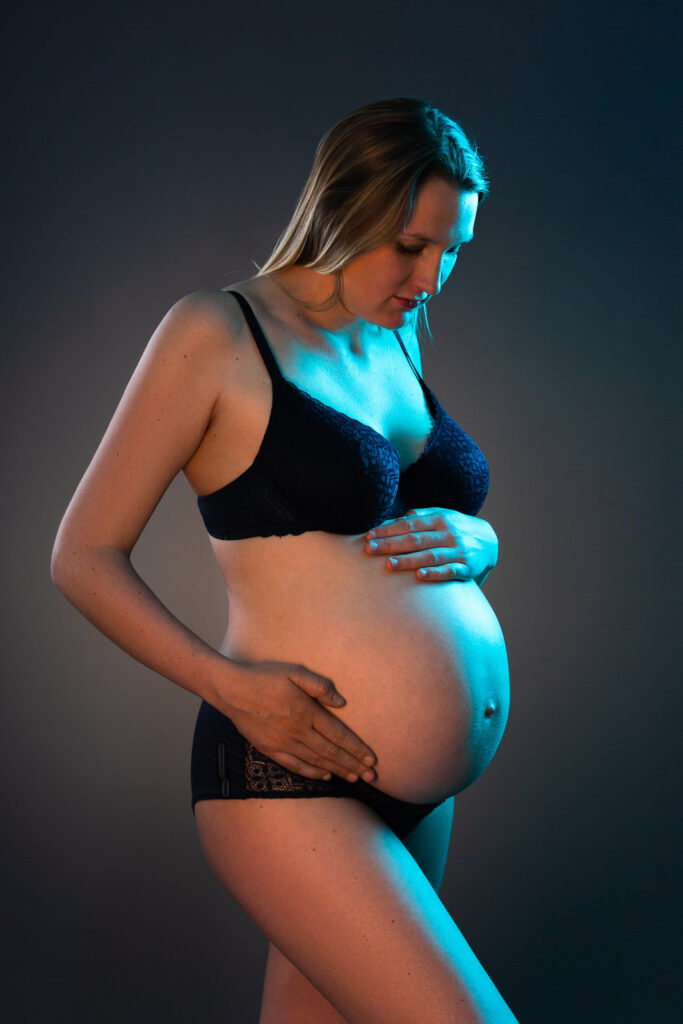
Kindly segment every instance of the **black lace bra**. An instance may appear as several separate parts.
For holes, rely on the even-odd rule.
[[[417,371],[397,331],[396,336],[423,389],[432,418],[432,428],[420,457],[401,473],[398,451],[385,437],[366,424],[327,405],[284,378],[250,305],[239,292],[230,291],[239,303],[272,381],[272,406],[268,425],[255,459],[242,474],[212,493],[197,496],[197,503],[208,533],[217,539],[234,540],[258,536],[284,536],[319,530],[339,534],[361,534],[388,519],[397,517],[411,508],[443,507],[474,515],[482,507],[488,490],[489,474],[486,460],[476,443],[450,418]]]

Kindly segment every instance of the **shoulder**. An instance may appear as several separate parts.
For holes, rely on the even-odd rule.
[[[185,368],[193,378],[208,377],[215,381],[229,381],[232,375],[242,369],[243,356],[250,354],[249,334],[243,313],[234,296],[223,291],[203,289],[183,295],[168,310],[159,323],[150,340],[143,356],[144,361],[154,363],[157,368],[167,363],[174,363]]]
[[[183,339],[197,349],[208,349],[228,346],[239,337],[243,318],[235,301],[226,292],[207,290],[194,291],[183,296],[173,304],[163,318],[158,328],[168,344],[181,343]]]

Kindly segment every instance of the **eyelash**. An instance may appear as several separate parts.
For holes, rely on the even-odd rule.
[[[400,242],[396,244],[399,252],[407,254],[411,254],[415,255],[419,254],[423,251],[423,247],[416,249],[412,249],[405,246]],[[446,254],[456,257],[459,253],[459,249],[455,250],[447,250]]]

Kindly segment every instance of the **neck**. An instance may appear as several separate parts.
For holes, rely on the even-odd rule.
[[[328,340],[359,354],[365,353],[369,339],[376,338],[382,329],[352,314],[346,307],[340,297],[334,298],[337,285],[336,276],[332,274],[323,274],[307,267],[293,266],[263,276],[287,297],[289,309],[294,322],[311,330],[328,336]]]

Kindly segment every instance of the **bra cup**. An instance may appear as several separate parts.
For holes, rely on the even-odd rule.
[[[215,492],[196,499],[209,535],[227,541],[251,537],[296,535],[317,530],[341,534],[358,534],[405,513],[409,508],[442,507],[475,516],[486,499],[489,483],[488,463],[477,444],[447,415],[433,395],[435,426],[422,455],[401,474],[398,452],[380,433],[326,405],[285,380],[276,381],[271,416],[255,461],[247,470]]]
[[[247,300],[233,291],[243,311],[274,386],[271,413],[259,450],[251,466],[230,482],[210,494],[196,496],[198,507],[210,536],[226,541],[256,537],[296,535],[317,530],[340,534],[360,534],[386,520],[403,515],[409,508],[440,507],[475,515],[484,503],[490,482],[487,462],[477,444],[449,417],[417,371],[397,332],[397,338],[425,393],[434,424],[419,458],[401,473],[399,455],[393,445],[373,428],[323,403],[284,378]]]
[[[284,382],[289,393],[273,403],[271,442],[264,451],[260,464],[281,496],[306,520],[317,524],[315,528],[337,533],[362,533],[386,517],[396,498],[400,475],[399,459],[396,450],[385,438],[367,426],[328,406]]]
[[[489,470],[487,462],[480,448],[450,417],[444,416],[437,445],[423,455],[423,457],[406,469],[401,479],[400,496],[405,508],[416,507],[440,507],[454,509],[470,515],[475,515],[483,505],[488,492],[489,482]]]

